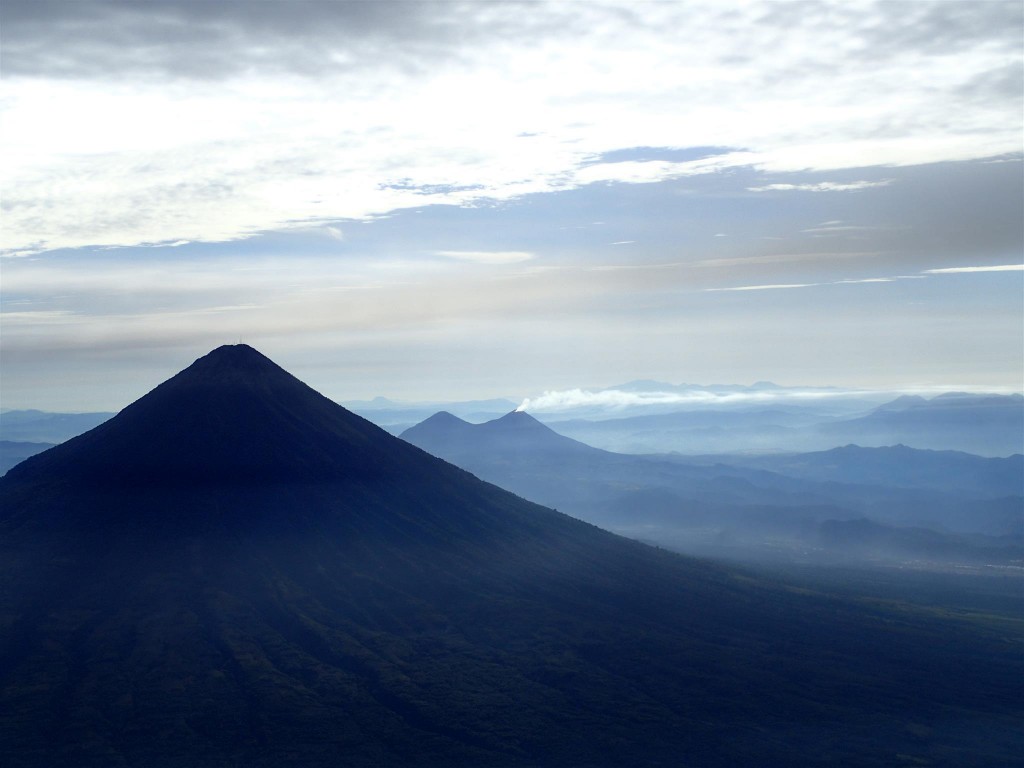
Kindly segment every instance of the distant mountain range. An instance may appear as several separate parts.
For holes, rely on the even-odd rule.
[[[817,451],[852,443],[871,448],[901,444],[920,449],[955,450],[986,456],[1005,456],[1024,452],[1024,396],[949,393],[929,399],[906,395],[855,416],[824,412],[820,403],[801,405],[794,404],[725,409],[712,407],[596,421],[579,419],[559,420],[540,414],[547,424],[566,435],[598,447],[629,453],[765,453]]]
[[[959,450],[986,456],[1001,456],[1024,452],[1024,395],[974,395],[962,393],[948,393],[928,400],[917,397],[904,397],[882,406],[865,416],[856,419],[825,424],[818,428],[828,438],[842,437],[838,442],[874,446],[901,443],[912,447]]]
[[[3,441],[49,443],[60,443],[97,426],[112,417],[113,413],[103,412],[81,413],[54,413],[35,410],[0,410],[0,437]]]
[[[1023,665],[1017,628],[806,594],[628,541],[500,490],[394,437],[318,394],[245,345],[217,348],[97,428],[22,462],[0,479],[0,748],[5,766],[362,766],[761,766],[890,765],[895,760],[931,765],[1008,764],[1020,757]],[[540,426],[515,415],[499,428],[523,438],[509,453],[525,450]]]
[[[905,537],[877,552],[878,556],[960,558],[1010,562],[1024,558],[1024,456],[989,459],[962,453],[924,451],[901,447],[868,449],[852,446],[821,453],[761,457],[717,456],[698,458],[618,454],[594,448],[559,434],[521,411],[478,426],[441,412],[402,434],[402,438],[518,494],[619,532],[694,552],[719,553],[723,541],[752,555],[787,540],[789,548],[836,548],[841,539],[821,534],[824,521],[850,521],[866,518],[886,527],[923,527],[933,530],[932,538]],[[865,547],[830,553],[864,556]]]

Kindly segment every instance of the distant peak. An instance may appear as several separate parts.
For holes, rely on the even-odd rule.
[[[516,409],[493,421],[508,424],[540,423],[537,419],[525,411]]]
[[[197,360],[183,373],[208,375],[216,373],[232,372],[246,374],[250,374],[256,371],[278,371],[285,373],[283,369],[267,357],[249,345],[242,344],[220,346]]]
[[[216,348],[206,355],[205,358],[210,359],[241,360],[250,359],[271,362],[268,358],[249,345],[240,343],[232,345],[223,345]]]
[[[422,424],[452,424],[456,423],[465,424],[469,423],[447,411],[442,410],[432,415],[422,422]]]
[[[540,421],[525,411],[514,410],[498,418],[478,425],[488,431],[508,434],[535,435],[555,434],[552,430]]]
[[[400,436],[404,439],[417,444],[416,440],[421,440],[425,435],[435,439],[444,436],[446,440],[453,435],[460,434],[472,429],[473,425],[446,411],[439,411],[426,419],[402,432]]]

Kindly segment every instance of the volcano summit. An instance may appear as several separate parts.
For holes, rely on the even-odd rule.
[[[0,480],[0,750],[6,766],[407,766],[890,765],[904,758],[936,765],[1010,764],[1022,752],[1019,722],[1024,661],[1004,630],[985,632],[952,621],[803,594],[632,542],[514,496],[387,434],[315,392],[251,348],[240,345],[216,349],[97,428],[21,463]]]

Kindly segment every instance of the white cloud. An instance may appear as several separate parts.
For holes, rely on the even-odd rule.
[[[768,172],[821,171],[995,157],[1020,152],[1020,93],[998,85],[997,74],[1019,65],[1020,41],[1012,4],[816,4],[794,24],[789,4],[643,3],[532,4],[527,15],[515,4],[424,4],[429,11],[395,15],[354,4],[309,4],[313,18],[273,26],[265,16],[287,14],[288,3],[261,3],[258,12],[235,4],[181,4],[195,37],[170,44],[143,4],[66,4],[71,20],[54,17],[7,34],[0,134],[5,159],[0,178],[5,208],[2,247],[11,253],[96,245],[225,241],[316,222],[359,219],[429,204],[470,205],[601,182],[647,183],[749,167]],[[724,154],[690,161],[594,162],[614,150],[637,147],[734,147]],[[130,14],[114,42],[92,8]],[[812,191],[867,189],[883,182],[821,182]],[[62,57],[44,56],[51,33],[62,41]],[[957,14],[970,15],[969,35]],[[798,183],[759,189],[807,188]],[[200,57],[180,56],[179,45]]]

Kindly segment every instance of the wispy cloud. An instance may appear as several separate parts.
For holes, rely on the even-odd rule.
[[[924,270],[918,275],[902,275],[887,277],[876,277],[856,279],[848,279],[818,282],[793,284],[773,284],[704,288],[703,292],[719,292],[752,291],[804,288],[843,285],[889,283],[901,280],[923,279],[929,275],[989,272],[1024,271],[1024,265],[1001,265],[999,266],[943,268]]]
[[[767,290],[790,289],[813,287],[822,283],[795,283],[793,284],[776,284],[756,285],[716,288],[707,288],[703,290],[706,292],[720,292],[743,291],[756,291]]]
[[[746,188],[752,192],[786,192],[790,191],[809,192],[847,192],[889,186],[893,180],[871,181],[802,183],[796,184],[778,183]]]
[[[901,276],[895,276],[893,277],[877,277],[857,279],[849,279],[833,281],[825,284],[835,285],[862,284],[887,283],[909,278]]]
[[[1024,271],[1024,264],[1011,264],[1009,265],[983,266],[975,266],[932,269],[923,271],[926,274],[953,274],[966,273],[989,272]]]
[[[803,229],[801,232],[807,234],[839,234],[857,232],[863,232],[878,231],[878,226],[856,225],[836,223]]]
[[[524,262],[535,258],[533,253],[522,251],[462,251],[442,250],[435,252],[435,255],[450,259],[472,262],[480,264],[507,264]]]

